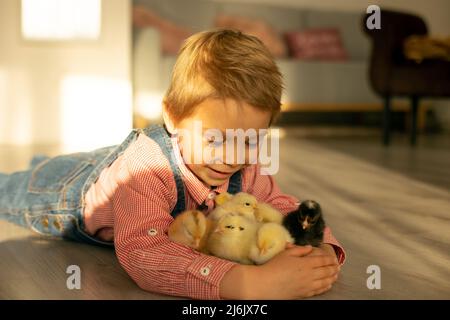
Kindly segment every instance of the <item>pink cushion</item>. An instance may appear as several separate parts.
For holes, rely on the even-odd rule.
[[[346,60],[348,56],[344,47],[343,46],[339,30],[335,28],[319,28],[315,29],[310,29],[299,31],[294,31],[285,33],[285,37],[290,53],[294,58],[303,59],[334,60]]]
[[[160,32],[162,53],[166,55],[176,55],[184,40],[192,34],[192,31],[186,28],[179,26],[164,18],[159,16],[152,11],[142,6],[137,5],[133,7],[133,25],[138,28],[149,27],[156,28]]]
[[[222,14],[216,15],[215,26],[219,28],[226,28],[238,30],[244,33],[255,36],[261,40],[274,57],[283,57],[287,55],[287,48],[280,34],[265,21],[252,19],[240,16],[234,16]]]

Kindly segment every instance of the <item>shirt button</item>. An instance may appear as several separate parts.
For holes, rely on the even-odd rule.
[[[153,236],[155,236],[157,234],[157,230],[155,229],[152,229],[148,230],[148,235]]]
[[[210,272],[210,269],[207,267],[203,267],[200,271],[201,275],[206,276],[208,276]]]
[[[216,195],[215,192],[212,192],[208,194],[207,198],[212,200],[213,199],[214,199]]]

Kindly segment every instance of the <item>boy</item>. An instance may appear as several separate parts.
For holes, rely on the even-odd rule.
[[[207,139],[193,129],[200,120],[203,128],[257,130],[267,129],[279,111],[282,88],[282,79],[277,67],[267,50],[257,38],[227,29],[200,33],[189,37],[180,51],[163,105],[165,126],[154,126],[141,130],[133,130],[122,144],[85,153],[78,153],[51,158],[33,157],[30,170],[0,176],[0,216],[33,229],[38,232],[99,245],[114,245],[120,263],[137,284],[145,290],[166,294],[202,299],[288,299],[308,297],[327,291],[335,281],[345,257],[343,249],[326,228],[323,245],[319,248],[291,246],[262,266],[242,265],[200,253],[168,239],[167,230],[176,215],[186,209],[202,209],[207,215],[213,208],[215,195],[225,191],[232,193],[243,191],[253,194],[259,201],[267,202],[285,214],[298,207],[298,199],[281,193],[271,176],[261,174],[261,165],[229,161],[217,162],[194,161],[195,155],[206,150],[217,141]],[[202,138],[200,146],[193,147],[191,141]]]

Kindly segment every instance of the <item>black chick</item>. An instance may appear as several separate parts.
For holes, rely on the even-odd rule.
[[[323,218],[321,207],[316,201],[310,200],[306,200],[302,202],[297,210],[289,213],[283,220],[283,225],[287,228],[291,235],[295,240],[295,245],[310,245],[318,247],[323,242],[323,234],[325,226],[325,222]]]

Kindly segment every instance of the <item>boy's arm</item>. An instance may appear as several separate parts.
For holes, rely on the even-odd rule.
[[[170,241],[167,234],[168,227],[173,220],[170,213],[176,200],[176,189],[172,176],[162,172],[144,173],[138,178],[139,173],[131,174],[123,167],[123,173],[118,184],[113,200],[115,220],[114,224],[115,248],[120,263],[133,280],[144,290],[170,295],[181,296],[199,299],[219,299],[219,285],[226,272],[236,265],[235,263],[200,253],[188,247]]]
[[[285,194],[282,192],[272,176],[268,175],[261,175],[260,164],[247,167],[244,176],[243,187],[244,191],[253,194],[259,201],[268,203],[285,215],[297,209],[300,202],[298,199],[290,195]],[[325,227],[324,234],[323,243],[332,247],[340,264],[342,265],[347,257],[344,249],[342,246],[333,235],[329,227]],[[329,247],[324,250],[331,251]]]

